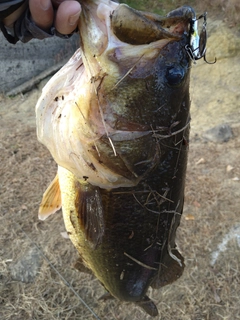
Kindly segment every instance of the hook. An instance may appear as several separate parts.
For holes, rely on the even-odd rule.
[[[192,19],[190,25],[190,45],[185,46],[185,48],[188,54],[192,61],[195,61],[204,58],[204,61],[209,64],[213,64],[216,63],[217,59],[216,59],[212,62],[207,61],[206,56],[207,33],[207,28],[206,30],[207,22],[207,12],[205,12],[197,18]],[[202,19],[203,18],[204,19],[200,36],[198,34],[198,20]]]

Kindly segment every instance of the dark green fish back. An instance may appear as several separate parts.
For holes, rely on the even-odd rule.
[[[182,41],[170,43],[162,50],[160,56],[155,62],[151,75],[142,80],[145,84],[145,90],[133,106],[139,109],[134,112],[144,116],[138,118],[136,122],[142,121],[141,125],[148,125],[152,130],[150,134],[144,137],[145,147],[142,152],[151,150],[152,157],[141,163],[135,163],[135,173],[143,177],[136,187],[107,190],[98,188],[102,203],[103,213],[104,231],[98,244],[94,249],[89,242],[84,242],[85,250],[82,256],[97,277],[111,294],[121,300],[138,302],[143,300],[150,285],[159,288],[174,281],[181,276],[184,268],[183,258],[176,249],[175,238],[177,228],[180,222],[184,199],[184,189],[187,160],[189,132],[189,109],[190,105],[189,96],[189,58],[183,46],[188,40],[187,35],[184,35]],[[120,149],[121,141],[114,143],[118,155]],[[126,158],[126,153],[120,156]],[[135,153],[131,156],[134,160]],[[131,140],[128,144],[131,148]],[[131,108],[131,101],[128,106]]]

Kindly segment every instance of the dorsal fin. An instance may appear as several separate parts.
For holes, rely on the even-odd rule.
[[[39,210],[38,216],[40,220],[45,220],[50,215],[54,213],[60,209],[62,205],[61,196],[61,192],[58,178],[58,174],[57,174],[46,190],[43,195],[42,201],[40,205]]]

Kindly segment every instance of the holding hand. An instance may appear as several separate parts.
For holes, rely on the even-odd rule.
[[[42,39],[51,37],[55,34],[66,39],[76,30],[81,10],[81,4],[76,0],[29,0],[29,2],[19,0],[19,4],[11,5],[11,2],[17,2],[12,0],[7,0],[3,7],[8,9],[2,12],[3,20],[0,19],[1,29],[9,42],[16,43],[19,39],[23,42],[27,42],[33,38]],[[1,3],[0,5],[0,15],[1,13]],[[17,8],[14,7],[17,5]]]
[[[56,29],[59,33],[67,35],[72,33],[76,29],[78,21],[81,11],[81,7],[79,2],[72,0],[68,1],[64,0],[29,0],[29,8],[31,13],[32,19],[38,27],[42,29],[47,31],[54,25]],[[54,12],[54,8],[57,8],[56,12]]]

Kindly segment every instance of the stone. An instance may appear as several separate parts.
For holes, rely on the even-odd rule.
[[[9,43],[4,37],[2,33],[0,33],[0,41],[1,45],[0,50],[0,54],[1,58],[0,63],[0,93],[6,93],[16,87],[19,86],[37,76],[42,72],[51,67],[60,63],[70,58],[79,46],[79,34],[74,34],[70,39],[66,40],[55,37],[42,40],[33,39],[27,43],[18,42],[14,45]]]
[[[230,126],[227,124],[220,124],[222,125],[218,125],[204,132],[202,136],[206,139],[213,142],[218,143],[223,143],[229,141],[233,136],[232,130]]]
[[[39,271],[42,264],[43,259],[41,254],[39,250],[35,247],[32,247],[19,258],[16,262],[11,265],[10,270],[11,276],[13,280],[22,281],[20,282],[28,283],[33,282]]]

